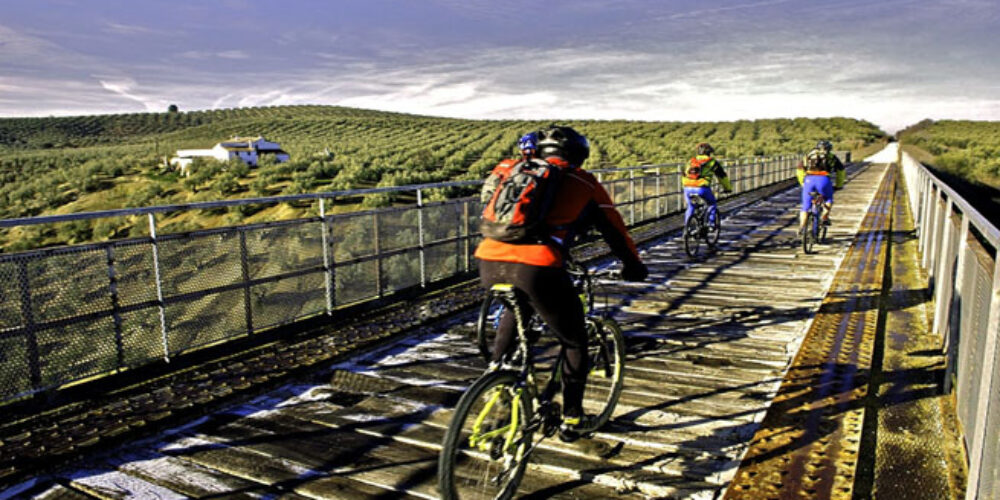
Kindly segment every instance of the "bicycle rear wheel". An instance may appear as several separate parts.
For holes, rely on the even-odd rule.
[[[531,445],[532,432],[529,426],[533,416],[530,393],[518,385],[518,373],[511,371],[496,371],[488,373],[476,381],[458,402],[445,436],[439,458],[438,483],[442,499],[508,499],[513,497],[523,476],[529,457],[527,453]]]
[[[811,212],[807,212],[806,217],[806,222],[802,229],[801,239],[803,251],[808,254],[811,253],[815,242],[815,238],[816,234],[814,230],[815,215]]]
[[[497,299],[491,291],[487,291],[487,294],[480,308],[480,312],[477,321],[476,340],[477,346],[484,360],[488,363],[491,361],[491,354],[495,337],[495,324],[493,320],[493,315],[502,314],[501,302]]]
[[[686,222],[683,234],[684,242],[684,248],[687,255],[691,258],[693,258],[697,256],[700,243],[700,229],[698,213],[694,213]]]
[[[587,318],[588,342],[588,354],[590,358],[591,368],[585,393],[585,400],[597,399],[600,403],[599,407],[603,409],[595,417],[595,430],[608,422],[613,414],[623,389],[625,374],[625,343],[624,336],[617,322],[609,318]]]
[[[715,219],[712,223],[707,224],[708,228],[706,239],[707,244],[710,248],[714,248],[717,246],[721,230],[720,216],[717,212]]]

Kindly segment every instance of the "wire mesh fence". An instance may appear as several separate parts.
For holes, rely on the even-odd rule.
[[[0,228],[131,215],[145,215],[149,220],[148,237],[83,244],[0,255],[0,403],[94,376],[141,366],[233,338],[243,337],[359,303],[476,270],[472,254],[479,239],[479,198],[464,197],[424,203],[422,193],[435,189],[476,186],[478,182],[460,182],[158,207],[0,221]],[[683,210],[678,163],[596,171],[628,223],[635,226]],[[280,202],[317,203],[320,216],[159,235],[156,214]],[[737,193],[793,178],[797,156],[740,159],[727,169]],[[329,201],[369,193],[415,193],[417,204],[328,215],[325,209]]]
[[[946,390],[955,390],[958,417],[962,425],[969,464],[968,498],[995,498],[1000,492],[1000,358],[998,352],[1000,321],[1000,262],[997,258],[997,250],[1000,246],[1000,231],[958,194],[941,181],[922,165],[904,152],[901,157],[910,202],[916,218],[922,264],[928,272],[935,300],[934,332],[941,335],[947,359]]]

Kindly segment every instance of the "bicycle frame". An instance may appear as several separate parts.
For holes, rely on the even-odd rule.
[[[537,381],[531,346],[527,333],[527,322],[522,310],[517,304],[517,291],[512,285],[496,285],[490,290],[496,292],[502,308],[509,308],[515,313],[515,322],[518,344],[511,356],[517,366],[511,366],[519,371],[519,379],[525,382],[515,388],[512,421],[509,434],[505,440],[505,449],[509,449],[513,442],[514,433],[520,420],[519,401],[521,397],[530,397],[539,415],[543,414],[554,395],[554,391],[561,385],[561,355],[553,365],[549,381],[540,394],[538,390]],[[470,439],[470,445],[479,447],[477,441],[486,440],[499,434],[495,430],[479,436],[479,425],[495,404],[495,397],[484,408],[478,416],[473,427],[474,432]]]

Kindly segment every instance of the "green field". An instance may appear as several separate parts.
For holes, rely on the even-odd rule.
[[[151,113],[70,117],[0,119],[0,218],[8,218],[213,200],[481,178],[500,159],[512,154],[518,136],[549,122],[450,119],[327,106],[285,106],[176,113]],[[722,158],[806,151],[820,138],[832,139],[836,149],[865,153],[878,148],[887,136],[872,123],[846,118],[804,119],[800,118],[728,122],[567,121],[592,139],[593,155],[586,165],[591,168],[672,162],[689,157],[696,143],[709,140]],[[164,160],[180,148],[206,148],[233,136],[260,136],[280,142],[293,160],[283,164],[265,164],[258,168],[198,161],[191,176],[184,178],[164,166]],[[143,221],[120,218],[0,231],[0,252],[146,234]],[[161,222],[165,232],[298,217],[312,208],[281,205],[247,210],[193,211],[166,216]],[[363,200],[365,206],[384,206],[394,201],[384,194]],[[358,207],[354,204],[334,208],[341,211]]]

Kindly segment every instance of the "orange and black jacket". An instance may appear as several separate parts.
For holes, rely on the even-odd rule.
[[[548,158],[547,162],[564,170],[556,190],[552,206],[545,218],[547,226],[558,229],[553,231],[550,243],[507,243],[485,238],[476,249],[475,256],[482,260],[519,263],[547,267],[560,267],[564,264],[563,253],[572,245],[574,237],[584,232],[591,226],[596,227],[615,255],[625,263],[641,263],[634,243],[629,234],[623,219],[615,207],[608,193],[592,174],[580,168],[572,167],[561,158]]]

